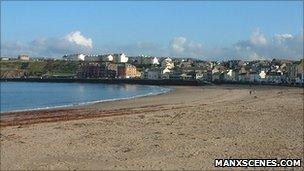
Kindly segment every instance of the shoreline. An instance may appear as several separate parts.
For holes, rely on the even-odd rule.
[[[181,170],[211,170],[216,169],[213,165],[215,158],[292,158],[303,159],[303,110],[303,98],[304,94],[302,88],[263,86],[242,86],[222,85],[220,86],[177,86],[175,90],[165,94],[150,96],[118,101],[93,104],[88,106],[61,110],[48,110],[41,112],[27,112],[16,114],[15,117],[20,117],[24,119],[9,117],[5,118],[1,117],[1,132],[0,137],[1,147],[1,170],[65,170]]]
[[[99,115],[92,115],[84,116],[89,112],[93,111],[89,109],[88,111],[85,111],[89,108],[100,105],[105,104],[113,104],[121,102],[130,101],[136,99],[148,99],[152,97],[165,95],[169,93],[173,93],[176,87],[172,86],[162,86],[168,90],[160,92],[153,94],[147,93],[149,94],[134,96],[135,97],[124,98],[94,102],[81,105],[75,105],[63,107],[57,107],[42,109],[31,110],[15,111],[6,112],[0,113],[0,129],[9,126],[24,125],[28,125],[47,122],[67,121],[71,120],[86,119],[91,118],[102,117],[119,116],[120,114],[115,112],[120,112],[128,108],[119,109],[118,111],[112,110],[113,111],[105,110],[107,111],[99,110],[97,112],[103,112]],[[105,112],[116,113],[111,115],[106,115]],[[74,113],[70,115],[70,111],[73,111]],[[83,112],[86,114],[78,114]],[[78,113],[75,116],[75,112]],[[145,107],[150,107],[149,105]]]
[[[167,93],[175,90],[171,87],[170,89],[170,86],[159,86],[157,87],[165,88],[167,89],[156,93],[150,93],[128,97],[119,98],[113,99],[97,100],[85,102],[83,102],[76,104],[71,104],[56,106],[44,107],[40,107],[29,109],[25,109],[15,110],[0,112],[0,116],[2,115],[6,115],[12,113],[28,112],[35,111],[56,110],[54,109],[69,109],[83,107],[90,105],[92,105],[98,103],[110,102],[124,100],[130,100],[136,98],[146,97],[151,96],[155,96]]]

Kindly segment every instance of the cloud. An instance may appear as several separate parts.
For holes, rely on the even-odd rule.
[[[293,35],[289,34],[275,34],[274,39],[274,41],[278,41],[276,42],[281,43],[287,40],[293,39]]]
[[[185,37],[179,36],[174,37],[167,43],[162,44],[153,42],[146,42],[140,41],[133,43],[122,44],[112,43],[106,43],[94,48],[92,39],[82,35],[80,31],[75,31],[58,38],[38,38],[32,41],[25,43],[19,41],[15,42],[2,42],[1,47],[1,54],[4,56],[16,56],[22,53],[30,54],[30,56],[59,57],[59,58],[65,54],[78,53],[119,53],[123,52],[130,56],[141,55],[169,56],[176,57],[192,57],[207,60],[223,60],[240,59],[245,60],[268,59],[276,58],[280,59],[295,59],[297,60],[303,58],[303,30],[299,34],[283,33],[279,33],[266,37],[260,28],[256,28],[247,39],[238,41],[230,46],[219,48],[205,48],[202,43],[189,40]]]
[[[91,38],[87,38],[80,34],[82,33],[79,31],[74,31],[76,32],[72,32],[65,36],[65,39],[70,42],[73,43],[77,44],[78,45],[87,47],[91,48],[93,47],[92,44],[92,40]]]
[[[83,36],[80,31],[74,31],[62,37],[56,38],[38,38],[33,40],[29,42],[24,43],[19,41],[15,43],[9,42],[5,42],[1,44],[1,56],[16,56],[20,54],[27,54],[31,56],[38,57],[60,57],[65,54],[76,53],[87,53],[91,51],[93,47],[92,39]]]
[[[251,36],[250,37],[250,42],[256,45],[264,45],[268,42],[267,41],[264,35],[261,33],[260,28],[256,28],[253,32]]]
[[[186,41],[188,40],[184,37],[180,36],[178,37],[174,37],[169,44],[169,46],[170,54],[174,56],[178,56],[193,57],[197,57],[203,55],[203,46],[201,43],[197,43],[193,41]]]
[[[177,37],[173,38],[170,44],[170,48],[172,49],[173,53],[179,54],[184,52],[185,50],[185,46],[186,38],[182,37]]]
[[[284,33],[282,34],[275,34],[272,39],[268,40],[266,38],[259,28],[256,28],[247,40],[238,41],[230,47],[215,49],[211,49],[207,51],[207,55],[212,57],[215,59],[225,60],[234,59],[252,60],[263,59],[270,59],[274,58],[283,59],[295,59],[295,60],[303,58],[303,33],[297,34]]]

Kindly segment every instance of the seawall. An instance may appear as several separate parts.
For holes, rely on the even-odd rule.
[[[198,80],[178,80],[166,79],[158,80],[136,79],[105,79],[91,78],[87,79],[75,78],[1,78],[0,81],[3,82],[11,81],[18,82],[44,82],[65,83],[94,83],[115,84],[134,84],[147,85],[178,86],[193,86],[214,85],[228,84],[237,85],[263,85],[278,86],[299,87],[304,87],[304,84],[287,84],[281,83],[281,84],[262,82],[238,82],[220,81],[209,83],[210,82],[205,82]]]
[[[69,78],[19,78],[6,78],[4,79],[0,79],[0,81],[5,82],[5,81],[24,82],[46,82],[67,83],[95,83],[116,84],[132,84],[153,85],[172,85],[179,86],[177,85],[186,86],[184,85],[191,86],[197,86],[206,85],[208,84],[197,80],[171,80],[167,79],[161,80],[153,80],[133,79],[89,79]]]

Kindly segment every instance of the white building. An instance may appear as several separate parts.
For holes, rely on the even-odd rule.
[[[158,58],[154,57],[147,57],[143,58],[142,62],[143,64],[147,64],[158,65],[159,63],[159,62]]]
[[[161,66],[164,68],[166,68],[170,69],[174,68],[174,64],[172,60],[173,59],[171,59],[168,57],[166,58],[161,62]]]
[[[237,80],[237,75],[236,71],[232,70],[233,69],[228,70],[228,71],[229,72],[225,73],[224,78],[226,81],[237,81],[236,78]]]
[[[87,55],[81,54],[72,54],[68,55],[64,55],[63,58],[63,59],[68,60],[80,61],[84,61],[86,56]]]
[[[109,54],[104,54],[106,55],[101,55],[101,61],[108,62],[115,60],[114,59],[113,55]]]
[[[162,74],[169,73],[172,71],[168,68],[165,68],[162,70]]]
[[[29,56],[24,54],[22,54],[18,56],[18,59],[21,60],[28,61],[29,60]]]
[[[114,62],[125,63],[125,61],[128,61],[128,58],[123,54],[103,54],[101,55],[87,55],[85,58],[86,61],[96,61],[111,62],[115,60],[116,61]],[[115,56],[115,59],[114,58]]]
[[[85,61],[100,61],[99,55],[86,55],[85,57]]]
[[[154,57],[142,55],[137,57],[136,58],[136,63],[142,65],[140,64],[147,65],[158,65],[159,63],[159,61],[157,57]]]
[[[159,64],[159,62],[158,58],[154,57],[153,56],[152,63],[152,64],[157,65]]]
[[[118,63],[124,63],[128,62],[128,57],[123,53],[119,54],[113,54],[112,57],[113,55],[113,60]]]
[[[266,72],[262,70],[259,74],[259,75],[261,79],[261,80],[265,80],[266,78]]]
[[[5,57],[1,57],[1,61],[9,61],[10,59],[11,58]]]

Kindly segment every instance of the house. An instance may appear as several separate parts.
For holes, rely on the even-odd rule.
[[[289,77],[291,80],[291,82],[298,83],[304,83],[304,59],[303,59],[300,61],[294,62],[289,68],[288,74],[289,72]]]
[[[90,55],[86,55],[84,59],[86,61],[92,62],[96,62],[100,61],[99,55],[88,54]]]
[[[161,74],[161,79],[170,79],[170,72],[166,72],[166,73]]]
[[[239,72],[238,77],[238,81],[243,82],[249,81],[249,77],[247,73],[241,72]]]
[[[212,74],[212,81],[214,82],[218,82],[223,80],[224,78],[224,74],[219,72],[215,72],[217,73]]]
[[[214,67],[212,70],[212,74],[218,73],[219,71],[218,67]]]
[[[159,61],[157,57],[142,57],[141,60],[141,64],[148,65],[159,65]]]
[[[98,63],[88,63],[90,64],[84,65],[77,71],[77,77],[80,78],[98,78],[103,77],[103,73],[102,69]]]
[[[202,74],[203,74],[203,76],[202,80],[205,81],[211,82],[212,80],[212,70],[204,70]]]
[[[180,75],[180,79],[187,80],[194,80],[195,79],[195,75],[192,74],[194,73],[184,73]]]
[[[282,74],[279,72],[273,71],[269,71],[266,76],[266,81],[272,83],[282,83]]]
[[[265,81],[266,79],[266,73],[263,69],[262,72],[261,70],[259,74],[260,80],[261,81]]]
[[[128,57],[123,53],[119,53],[121,54],[115,54],[111,55],[113,56],[113,61],[117,63],[124,63],[128,62]]]
[[[29,56],[24,54],[22,54],[18,56],[18,60],[27,61],[29,60]]]
[[[259,82],[260,81],[260,77],[258,73],[254,71],[251,71],[249,74],[249,81],[252,82]]]
[[[187,68],[192,67],[193,63],[193,60],[189,59],[185,59],[187,60],[182,60],[181,63],[181,67],[183,68]]]
[[[139,75],[135,66],[130,64],[124,63],[123,65],[119,65],[117,68],[118,73],[117,74],[118,78],[131,78],[140,77],[140,75]]]
[[[5,57],[1,57],[1,61],[9,61],[10,59],[11,58]]]
[[[175,79],[173,80],[180,79],[182,78],[180,77],[183,72],[181,71],[183,70],[177,69],[173,69],[175,70],[171,70],[171,72],[169,74],[169,79]]]
[[[161,67],[164,68],[173,69],[174,68],[174,64],[171,58],[168,57],[164,59],[161,63]]]
[[[162,74],[169,73],[172,71],[168,68],[164,68],[163,70],[162,68]]]
[[[67,55],[67,54],[63,56],[64,61],[65,60],[74,61],[84,61],[86,56],[85,54],[73,54]]]
[[[95,55],[93,55],[89,54],[91,55],[86,55],[85,57],[85,61],[90,61],[99,62],[97,61],[101,62],[99,61],[106,62],[112,62],[114,59],[113,55],[111,54]]]
[[[105,55],[100,55],[101,61],[106,62],[112,62],[114,59],[113,55],[109,54],[103,54]]]
[[[153,80],[157,80],[161,78],[161,70],[157,68],[151,68],[153,69],[148,69],[147,74],[147,79]]]
[[[196,70],[195,73],[195,79],[198,80],[203,80],[204,76],[204,75],[203,71],[199,70]]]
[[[238,79],[238,72],[236,70],[230,69],[224,73],[224,80],[227,81],[237,81]]]

